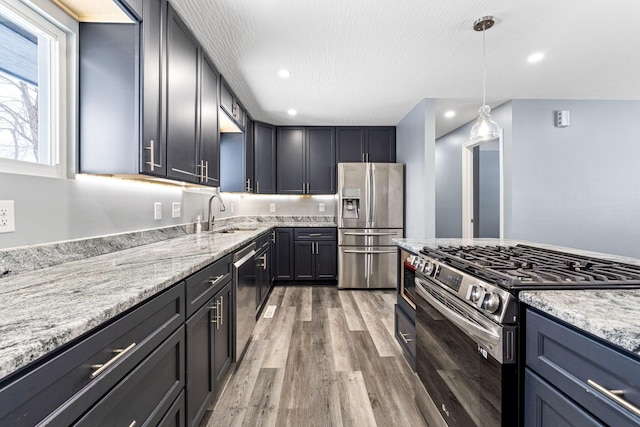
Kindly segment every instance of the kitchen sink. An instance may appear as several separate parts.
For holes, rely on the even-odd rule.
[[[228,227],[230,228],[225,228],[218,230],[214,230],[213,233],[228,234],[241,234],[254,232],[258,228],[256,227],[252,228],[250,227]]]

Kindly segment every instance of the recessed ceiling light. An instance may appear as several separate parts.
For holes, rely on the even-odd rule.
[[[294,116],[298,113],[297,112],[295,109],[289,109],[288,112],[289,115]]]
[[[530,55],[527,60],[530,63],[535,63],[541,61],[544,57],[544,53],[542,52],[537,52]]]
[[[286,79],[290,77],[291,76],[291,72],[288,70],[284,69],[280,69],[278,72],[278,76],[283,79]]]
[[[444,116],[447,118],[451,118],[455,116],[456,115],[455,111],[451,110],[444,112]]]

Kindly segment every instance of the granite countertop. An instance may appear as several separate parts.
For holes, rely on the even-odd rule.
[[[640,290],[549,290],[547,291],[522,291],[519,295],[519,300],[524,303],[554,317],[628,351],[640,357]]]
[[[520,301],[545,313],[636,355],[640,357],[640,289],[600,290],[591,289],[587,290],[554,290],[522,291],[517,295]],[[500,239],[395,239],[396,245],[416,254],[425,246],[432,248],[442,245],[473,245],[477,246],[492,245],[507,245],[526,244],[543,248],[558,250],[631,264],[640,265],[640,260],[631,258],[545,244],[533,243],[524,241]]]
[[[151,243],[34,270],[26,271],[0,278],[0,338],[0,379],[35,360],[183,279],[213,262],[238,249],[274,227],[336,227],[335,222],[307,220],[296,218],[281,218],[275,222],[265,221],[234,222],[219,229],[231,228],[244,229],[242,233],[212,233],[186,234]],[[82,242],[73,242],[76,247]]]

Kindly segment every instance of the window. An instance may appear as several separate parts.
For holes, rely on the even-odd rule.
[[[66,176],[65,119],[66,39],[67,35],[46,17],[14,0],[0,0],[0,85],[0,172],[23,173],[46,176]]]

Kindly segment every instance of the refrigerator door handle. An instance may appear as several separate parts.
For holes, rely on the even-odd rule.
[[[392,253],[396,253],[396,252],[395,248],[394,250],[344,250],[344,253],[361,254],[377,254]]]
[[[345,232],[344,235],[353,236],[391,236],[398,235],[398,233],[396,232],[383,232],[373,233],[353,232]]]

